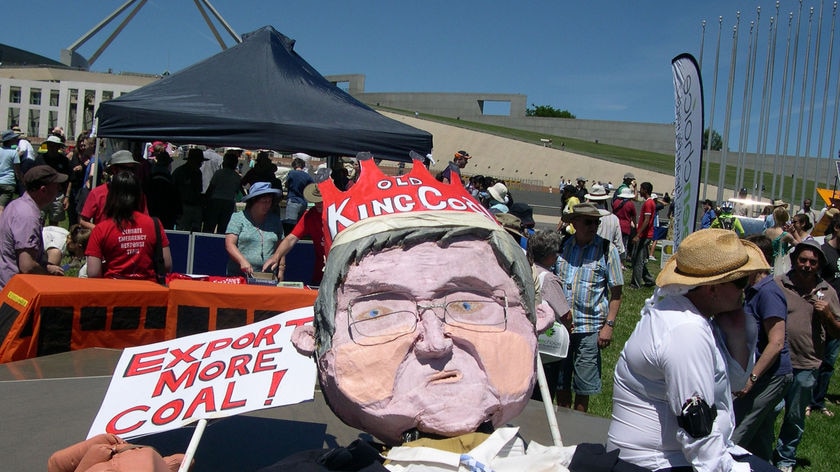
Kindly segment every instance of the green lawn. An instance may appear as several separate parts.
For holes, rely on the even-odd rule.
[[[657,153],[567,137],[516,129],[430,114],[420,113],[417,117],[427,120],[516,140],[538,144],[541,138],[547,138],[556,143],[563,142],[568,151],[612,162],[616,162],[642,169],[667,174],[674,174],[674,155]],[[736,188],[737,167],[728,164],[725,174],[725,187],[732,189]],[[720,164],[710,162],[709,167],[710,184],[715,185],[720,171]],[[745,169],[742,182],[747,183],[753,182],[755,172],[751,169]],[[384,107],[379,107],[380,109],[413,117],[415,112]],[[810,180],[806,182],[804,195],[813,194],[814,182]],[[791,189],[794,181],[790,176],[784,176],[784,188]],[[772,179],[772,173],[765,170],[765,184],[770,188],[768,179]],[[701,170],[701,180],[705,169]],[[801,188],[800,181],[797,188]]]
[[[625,284],[622,299],[622,305],[614,331],[614,341],[610,347],[602,351],[603,379],[603,393],[591,397],[589,413],[609,419],[611,413],[612,401],[613,371],[622,348],[640,318],[640,312],[645,300],[653,294],[653,288],[631,289]],[[840,471],[840,458],[836,441],[840,436],[840,406],[833,404],[827,406],[837,414],[832,418],[815,413],[807,420],[803,440],[799,447],[797,471],[822,472],[833,472]],[[828,398],[833,401],[840,402],[840,380],[834,375],[829,389]],[[655,276],[659,271],[659,262],[650,261],[647,266]],[[631,272],[624,271],[626,283]],[[776,432],[778,432],[779,421],[777,421]]]

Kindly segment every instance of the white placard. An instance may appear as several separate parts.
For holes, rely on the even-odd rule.
[[[296,325],[311,324],[313,317],[312,306],[288,311],[264,321],[236,328],[208,332],[144,346],[125,349],[117,365],[106,395],[88,434],[89,438],[101,433],[114,433],[125,439],[175,429],[199,420],[230,416],[255,410],[297,403],[313,399],[316,374],[314,359],[300,355],[291,343],[291,334]]]

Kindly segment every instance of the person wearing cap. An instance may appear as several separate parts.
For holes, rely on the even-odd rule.
[[[269,182],[256,182],[250,188],[248,193],[242,200],[245,204],[245,209],[232,215],[225,232],[225,247],[229,257],[227,268],[227,275],[251,277],[255,271],[260,271],[263,266],[276,249],[277,245],[284,235],[282,220],[272,209],[276,206],[276,201],[281,195],[280,191],[271,187]]]
[[[467,151],[460,150],[454,154],[454,159],[448,163],[447,168],[442,171],[440,175],[441,182],[448,183],[456,180],[463,185],[463,182],[461,176],[461,169],[465,168],[468,162],[471,157]]]
[[[744,290],[752,274],[769,271],[769,267],[762,253],[753,243],[739,239],[731,230],[707,229],[688,234],[657,277],[658,288],[642,309],[641,318],[623,348],[615,369],[611,423],[608,434],[607,450],[620,449],[619,458],[651,470],[773,471],[771,466],[733,443],[733,392],[743,388],[754,363],[750,347],[755,340],[748,335],[742,303]]]
[[[623,238],[621,223],[616,215],[610,212],[606,202],[611,198],[602,184],[594,184],[591,189],[585,196],[586,201],[595,205],[602,216],[598,229],[597,234],[607,240],[618,249],[619,253],[620,259],[624,260],[626,251]]]
[[[563,214],[562,220],[575,226],[574,236],[567,238],[560,248],[555,272],[564,283],[564,290],[572,312],[572,325],[569,354],[564,360],[559,381],[558,404],[564,407],[572,407],[579,411],[587,412],[590,396],[601,392],[601,350],[610,346],[617,315],[621,305],[622,287],[624,282],[618,249],[607,240],[596,234],[602,215],[592,203],[583,203],[575,206],[570,213]],[[574,390],[574,403],[571,399]]]
[[[804,433],[806,408],[811,402],[819,368],[822,362],[826,334],[840,336],[840,304],[837,293],[831,285],[821,277],[827,261],[823,250],[817,241],[810,239],[798,243],[790,254],[791,270],[784,274],[777,274],[775,278],[785,296],[788,308],[786,329],[793,372],[793,380],[784,398],[785,407],[774,456],[776,466],[783,471],[791,471],[795,465],[797,449]]]
[[[193,232],[200,232],[202,228],[204,199],[201,166],[206,159],[201,149],[191,147],[188,151],[185,163],[175,169],[172,173],[173,180],[180,196],[181,212],[175,229]]]
[[[580,202],[585,201],[585,197],[588,192],[587,187],[586,189],[586,184],[588,180],[583,176],[579,176],[576,180],[576,195]]]
[[[87,264],[87,275],[91,278],[103,278],[158,281],[158,275],[156,263],[156,249],[159,249],[163,259],[163,272],[168,273],[171,269],[172,263],[168,237],[157,221],[148,215],[139,211],[139,206],[142,199],[142,188],[134,173],[122,171],[115,174],[110,183],[105,206],[105,219],[98,222],[91,232],[85,252]]]
[[[631,241],[633,248],[631,257],[632,263],[632,276],[630,287],[633,288],[649,287],[654,285],[654,280],[647,267],[650,251],[650,244],[654,234],[654,217],[656,213],[656,206],[654,198],[652,198],[652,184],[649,182],[643,182],[639,187],[639,196],[644,199],[640,212],[636,228],[636,232]]]
[[[624,174],[622,183],[616,188],[613,197],[613,203],[616,199],[620,198],[619,195],[624,189],[628,189],[632,192],[632,197],[629,197],[634,200],[638,198],[638,194],[636,186],[635,176],[632,172],[628,172]]]
[[[17,183],[22,177],[20,165],[20,155],[15,146],[19,139],[19,135],[11,130],[2,131],[2,136],[0,136],[0,214],[13,198],[17,188]]]
[[[21,167],[21,175],[22,177],[31,167],[35,165],[36,152],[30,141],[26,139],[26,133],[22,130],[20,126],[16,125],[12,127],[12,131],[20,136],[17,145],[17,149],[20,155]],[[20,188],[24,188],[21,176],[21,183]]]
[[[103,221],[107,218],[105,208],[110,186],[110,182],[105,184],[97,186],[91,189],[85,200],[82,210],[79,215],[81,225],[86,228],[92,230],[99,222]],[[130,151],[124,150],[120,150],[113,153],[107,165],[107,171],[112,178],[121,172],[128,172],[133,173],[137,163],[134,159]],[[139,211],[148,214],[145,198],[141,195],[139,206]],[[169,205],[178,205],[174,202],[169,202]]]
[[[45,142],[47,151],[36,158],[35,165],[48,165],[53,168],[58,172],[67,176],[68,178],[64,187],[56,197],[56,200],[45,208],[46,215],[46,219],[49,225],[57,225],[66,218],[66,212],[69,208],[70,200],[69,196],[72,189],[72,184],[69,179],[72,173],[72,169],[69,161],[63,151],[65,145],[62,139],[54,135],[50,135]]]
[[[7,205],[0,217],[0,288],[4,287],[12,276],[19,273],[26,274],[41,274],[64,275],[60,266],[47,263],[42,234],[43,224],[41,218],[41,211],[54,201],[59,192],[66,184],[67,176],[56,171],[48,165],[33,166],[22,178],[26,189],[25,193]]]
[[[636,227],[636,216],[637,214],[635,202],[635,194],[631,188],[625,186],[621,191],[617,193],[613,200],[612,205],[613,214],[618,218],[622,234],[622,238],[625,249],[625,254],[621,261],[626,261],[628,255],[631,250],[630,242]]]
[[[303,194],[305,188],[310,184],[314,183],[314,179],[306,170],[306,162],[300,158],[294,158],[291,163],[292,169],[286,176],[285,183],[287,193],[287,197],[284,223],[290,226],[296,225],[307,208],[307,202]]]
[[[299,240],[306,238],[312,240],[315,257],[311,280],[307,283],[314,286],[320,285],[322,279],[326,257],[323,223],[322,224],[323,199],[317,184],[311,183],[305,187],[303,194],[307,202],[312,203],[312,207],[308,208],[289,233],[281,242],[275,251],[263,265],[262,271],[277,271],[279,281],[284,279],[284,273],[286,266],[285,257]]]

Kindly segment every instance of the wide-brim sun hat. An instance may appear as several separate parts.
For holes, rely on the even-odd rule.
[[[635,198],[635,195],[632,189],[628,187],[623,187],[616,197],[626,199],[631,199]]]
[[[496,219],[507,232],[515,236],[520,238],[524,236],[521,230],[521,220],[516,216],[509,213],[499,213],[494,215]]]
[[[488,192],[492,198],[501,203],[505,203],[508,195],[508,190],[504,184],[500,182],[498,182],[489,188],[488,187]]]
[[[739,238],[736,233],[730,230],[709,228],[697,231],[689,235],[681,242],[677,251],[668,261],[657,277],[656,284],[660,287],[671,285],[698,286],[727,283],[755,273],[771,270],[761,250],[753,243]]]
[[[598,201],[609,199],[610,197],[603,186],[598,184],[594,184],[591,188],[590,192],[585,195],[585,198],[589,200]]]
[[[134,159],[132,153],[127,150],[120,150],[113,153],[108,163],[108,167],[115,165],[136,165],[137,163]]]
[[[304,188],[303,195],[306,200],[311,203],[318,203],[323,201],[323,197],[317,184],[311,183]]]
[[[50,135],[44,142],[44,144],[54,144],[59,146],[60,147],[66,147],[65,143],[61,141],[59,137],[54,135]]]
[[[245,202],[254,198],[267,194],[278,195],[281,193],[280,190],[271,187],[271,184],[267,182],[256,182],[251,186],[248,194],[242,198],[242,201]]]
[[[589,217],[600,218],[603,216],[595,205],[591,203],[582,203],[574,206],[571,212],[565,213],[560,217],[563,222],[570,222],[577,217]]]

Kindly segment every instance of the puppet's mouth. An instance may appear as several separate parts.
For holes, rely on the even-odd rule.
[[[461,371],[450,370],[446,370],[427,377],[427,384],[438,383],[451,383],[459,381],[462,377]]]

